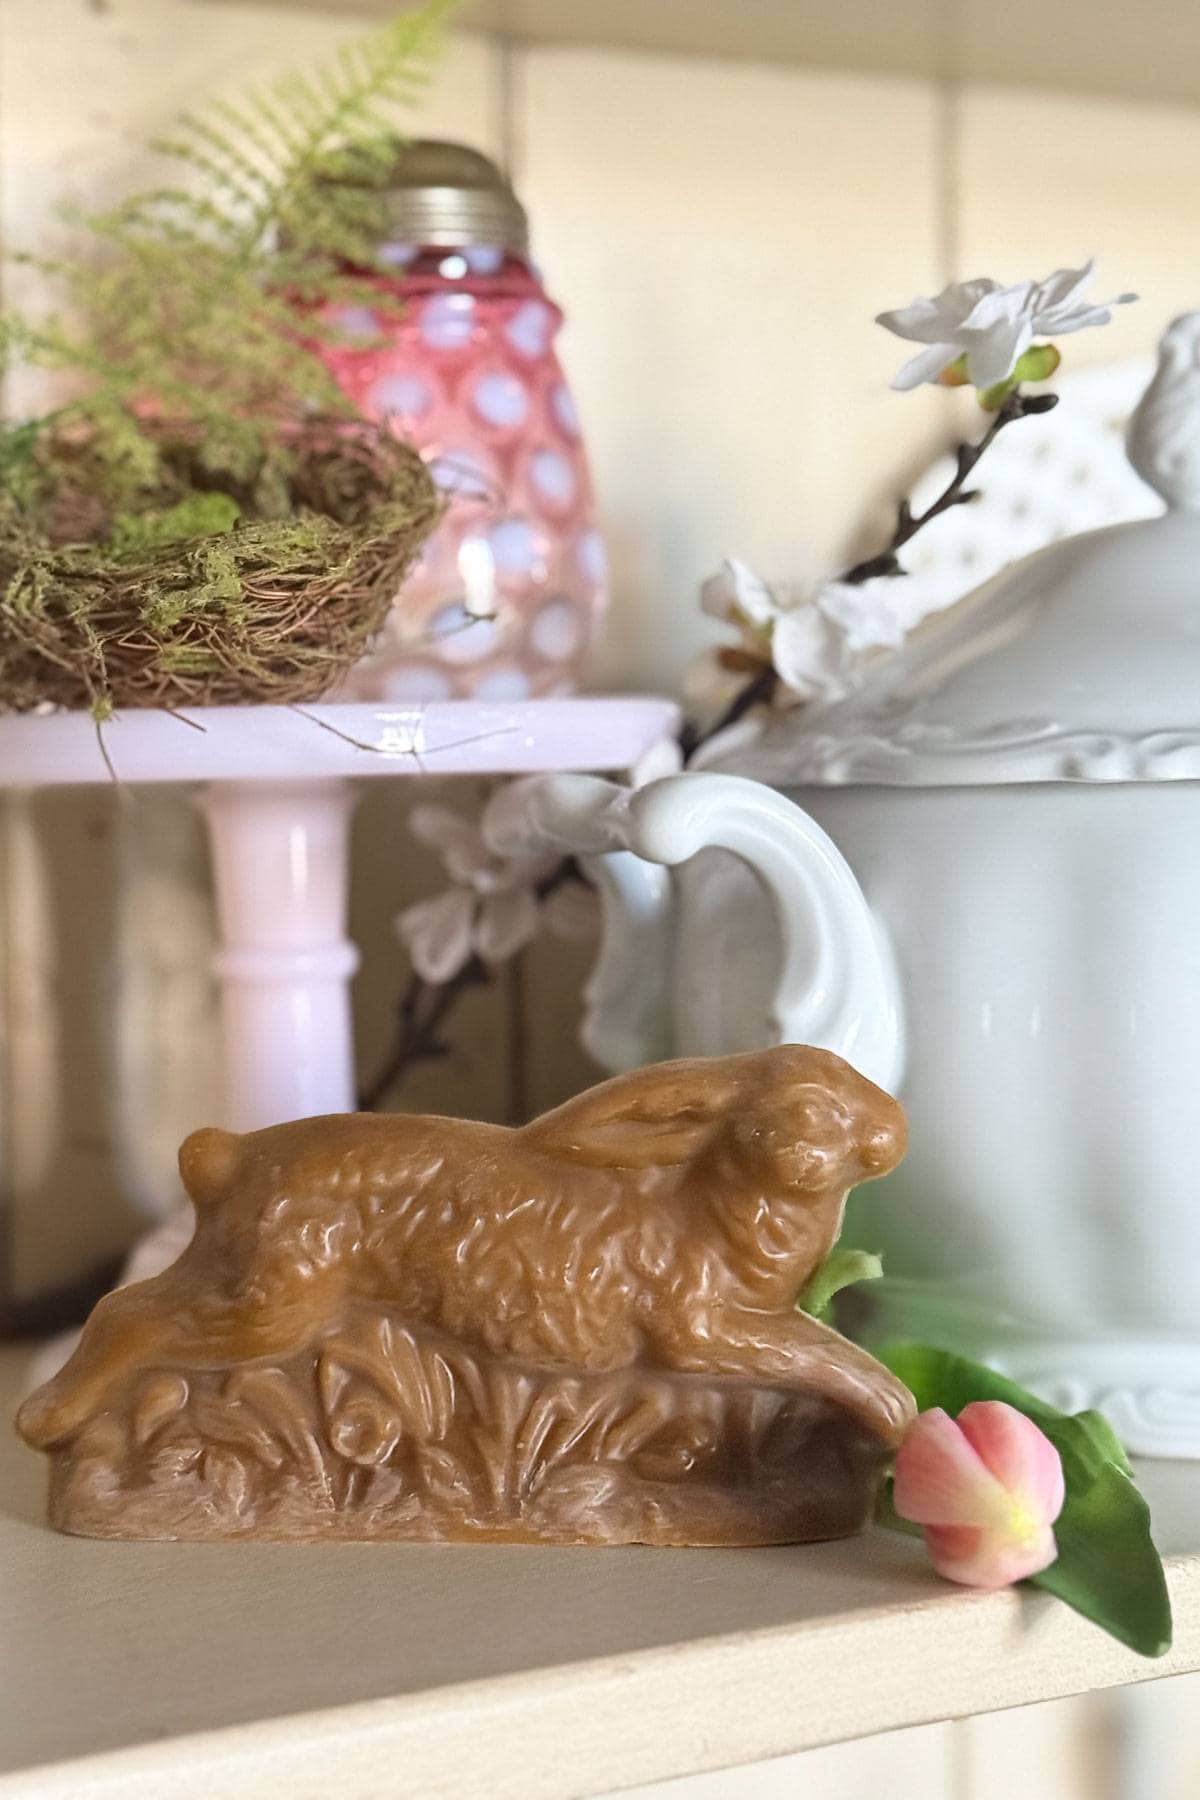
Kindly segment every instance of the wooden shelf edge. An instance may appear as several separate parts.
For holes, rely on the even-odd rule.
[[[739,1633],[245,1725],[38,1768],[0,1778],[1,1800],[160,1800],[168,1782],[174,1800],[320,1800],[364,1800],[383,1792],[398,1800],[551,1800],[749,1763],[880,1732],[1194,1671],[1200,1667],[1200,1554],[1168,1559],[1176,1622],[1176,1646],[1155,1663],[1134,1656],[1047,1596],[1013,1592],[987,1594],[947,1591],[823,1621]]]
[[[542,0],[468,0],[461,14],[463,28],[541,47],[584,47],[696,56],[944,83],[950,75],[965,83],[1188,105],[1200,102],[1200,13],[1179,7],[1178,0],[1143,0],[1136,9],[1112,0],[1058,0],[1052,32],[1047,32],[1044,0],[1011,0],[1001,9],[983,0],[956,0],[950,32],[941,0],[908,0],[903,7],[881,0],[705,0]],[[349,30],[396,13],[396,0],[273,0],[276,5],[345,16]],[[225,0],[194,0],[209,7]]]

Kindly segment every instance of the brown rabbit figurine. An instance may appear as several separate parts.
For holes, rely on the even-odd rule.
[[[163,1275],[110,1294],[95,1309],[72,1361],[21,1408],[19,1430],[53,1457],[52,1515],[65,1529],[119,1535],[478,1536],[558,1541],[745,1542],[832,1534],[861,1524],[880,1468],[913,1416],[910,1395],[867,1354],[794,1308],[795,1298],[838,1237],[847,1189],[896,1165],[906,1140],[901,1107],[830,1052],[792,1045],[745,1055],[662,1064],[613,1079],[520,1129],[432,1117],[338,1114],[239,1136],[210,1128],[185,1141],[179,1163],[198,1218],[192,1244]]]

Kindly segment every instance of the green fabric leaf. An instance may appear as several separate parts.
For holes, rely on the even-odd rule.
[[[922,1343],[891,1343],[875,1353],[912,1391],[920,1411],[940,1406],[954,1418],[971,1401],[1002,1400],[1032,1419],[1057,1448],[1063,1463],[1067,1499],[1054,1529],[1059,1553],[1054,1565],[1031,1579],[1140,1654],[1157,1658],[1171,1646],[1172,1621],[1164,1570],[1151,1536],[1149,1508],[1132,1479],[1131,1465],[1110,1424],[1095,1412],[1065,1415],[1005,1377],[969,1359]]]
[[[1100,1413],[1089,1410],[1072,1416],[1075,1424],[1087,1432],[1101,1456],[1115,1463],[1128,1478],[1134,1479],[1134,1470],[1125,1449],[1108,1420]]]
[[[818,1319],[826,1315],[836,1294],[850,1285],[880,1278],[883,1272],[882,1260],[877,1256],[862,1250],[835,1246],[811,1277],[796,1303],[798,1309]]]

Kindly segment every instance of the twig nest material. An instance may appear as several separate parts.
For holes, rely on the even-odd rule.
[[[440,502],[417,452],[370,425],[337,423],[308,426],[290,442],[280,517],[255,517],[244,487],[189,465],[189,445],[164,433],[158,447],[165,476],[151,507],[117,521],[81,480],[78,446],[57,447],[59,486],[50,506],[33,512],[9,494],[0,499],[0,712],[55,707],[91,710],[98,719],[124,708],[299,702],[327,692],[362,653],[381,627],[410,563],[436,520]]]

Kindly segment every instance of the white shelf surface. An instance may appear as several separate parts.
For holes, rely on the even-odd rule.
[[[325,704],[192,708],[178,714],[152,709],[123,711],[99,728],[87,712],[0,716],[0,788],[109,783],[115,778],[128,784],[221,781],[290,783],[361,777],[520,774],[554,769],[623,770],[678,727],[678,708],[670,700],[635,696],[544,699],[505,704],[458,700],[419,705]]]
[[[330,1800],[564,1800],[701,1770],[728,1767],[889,1729],[1200,1668],[1200,1465],[1147,1464],[1142,1471],[1169,1569],[1176,1615],[1175,1649],[1155,1664],[1135,1657],[1048,1597],[1031,1592],[971,1593],[938,1582],[915,1541],[881,1532],[843,1543],[752,1551],[575,1550],[526,1547],[122,1544],[62,1538],[42,1524],[42,1462],[5,1432],[0,1470],[0,1800]],[[28,1353],[0,1357],[0,1400],[11,1414]]]
[[[1000,7],[991,0],[878,0],[649,0],[467,0],[461,19],[466,26],[536,43],[593,45],[871,72],[941,81],[949,76],[970,82],[1194,103],[1200,98],[1200,9],[1174,0],[1052,0],[1008,0]],[[302,0],[303,5],[355,21],[394,14],[397,0]],[[275,0],[285,8],[301,0]]]

